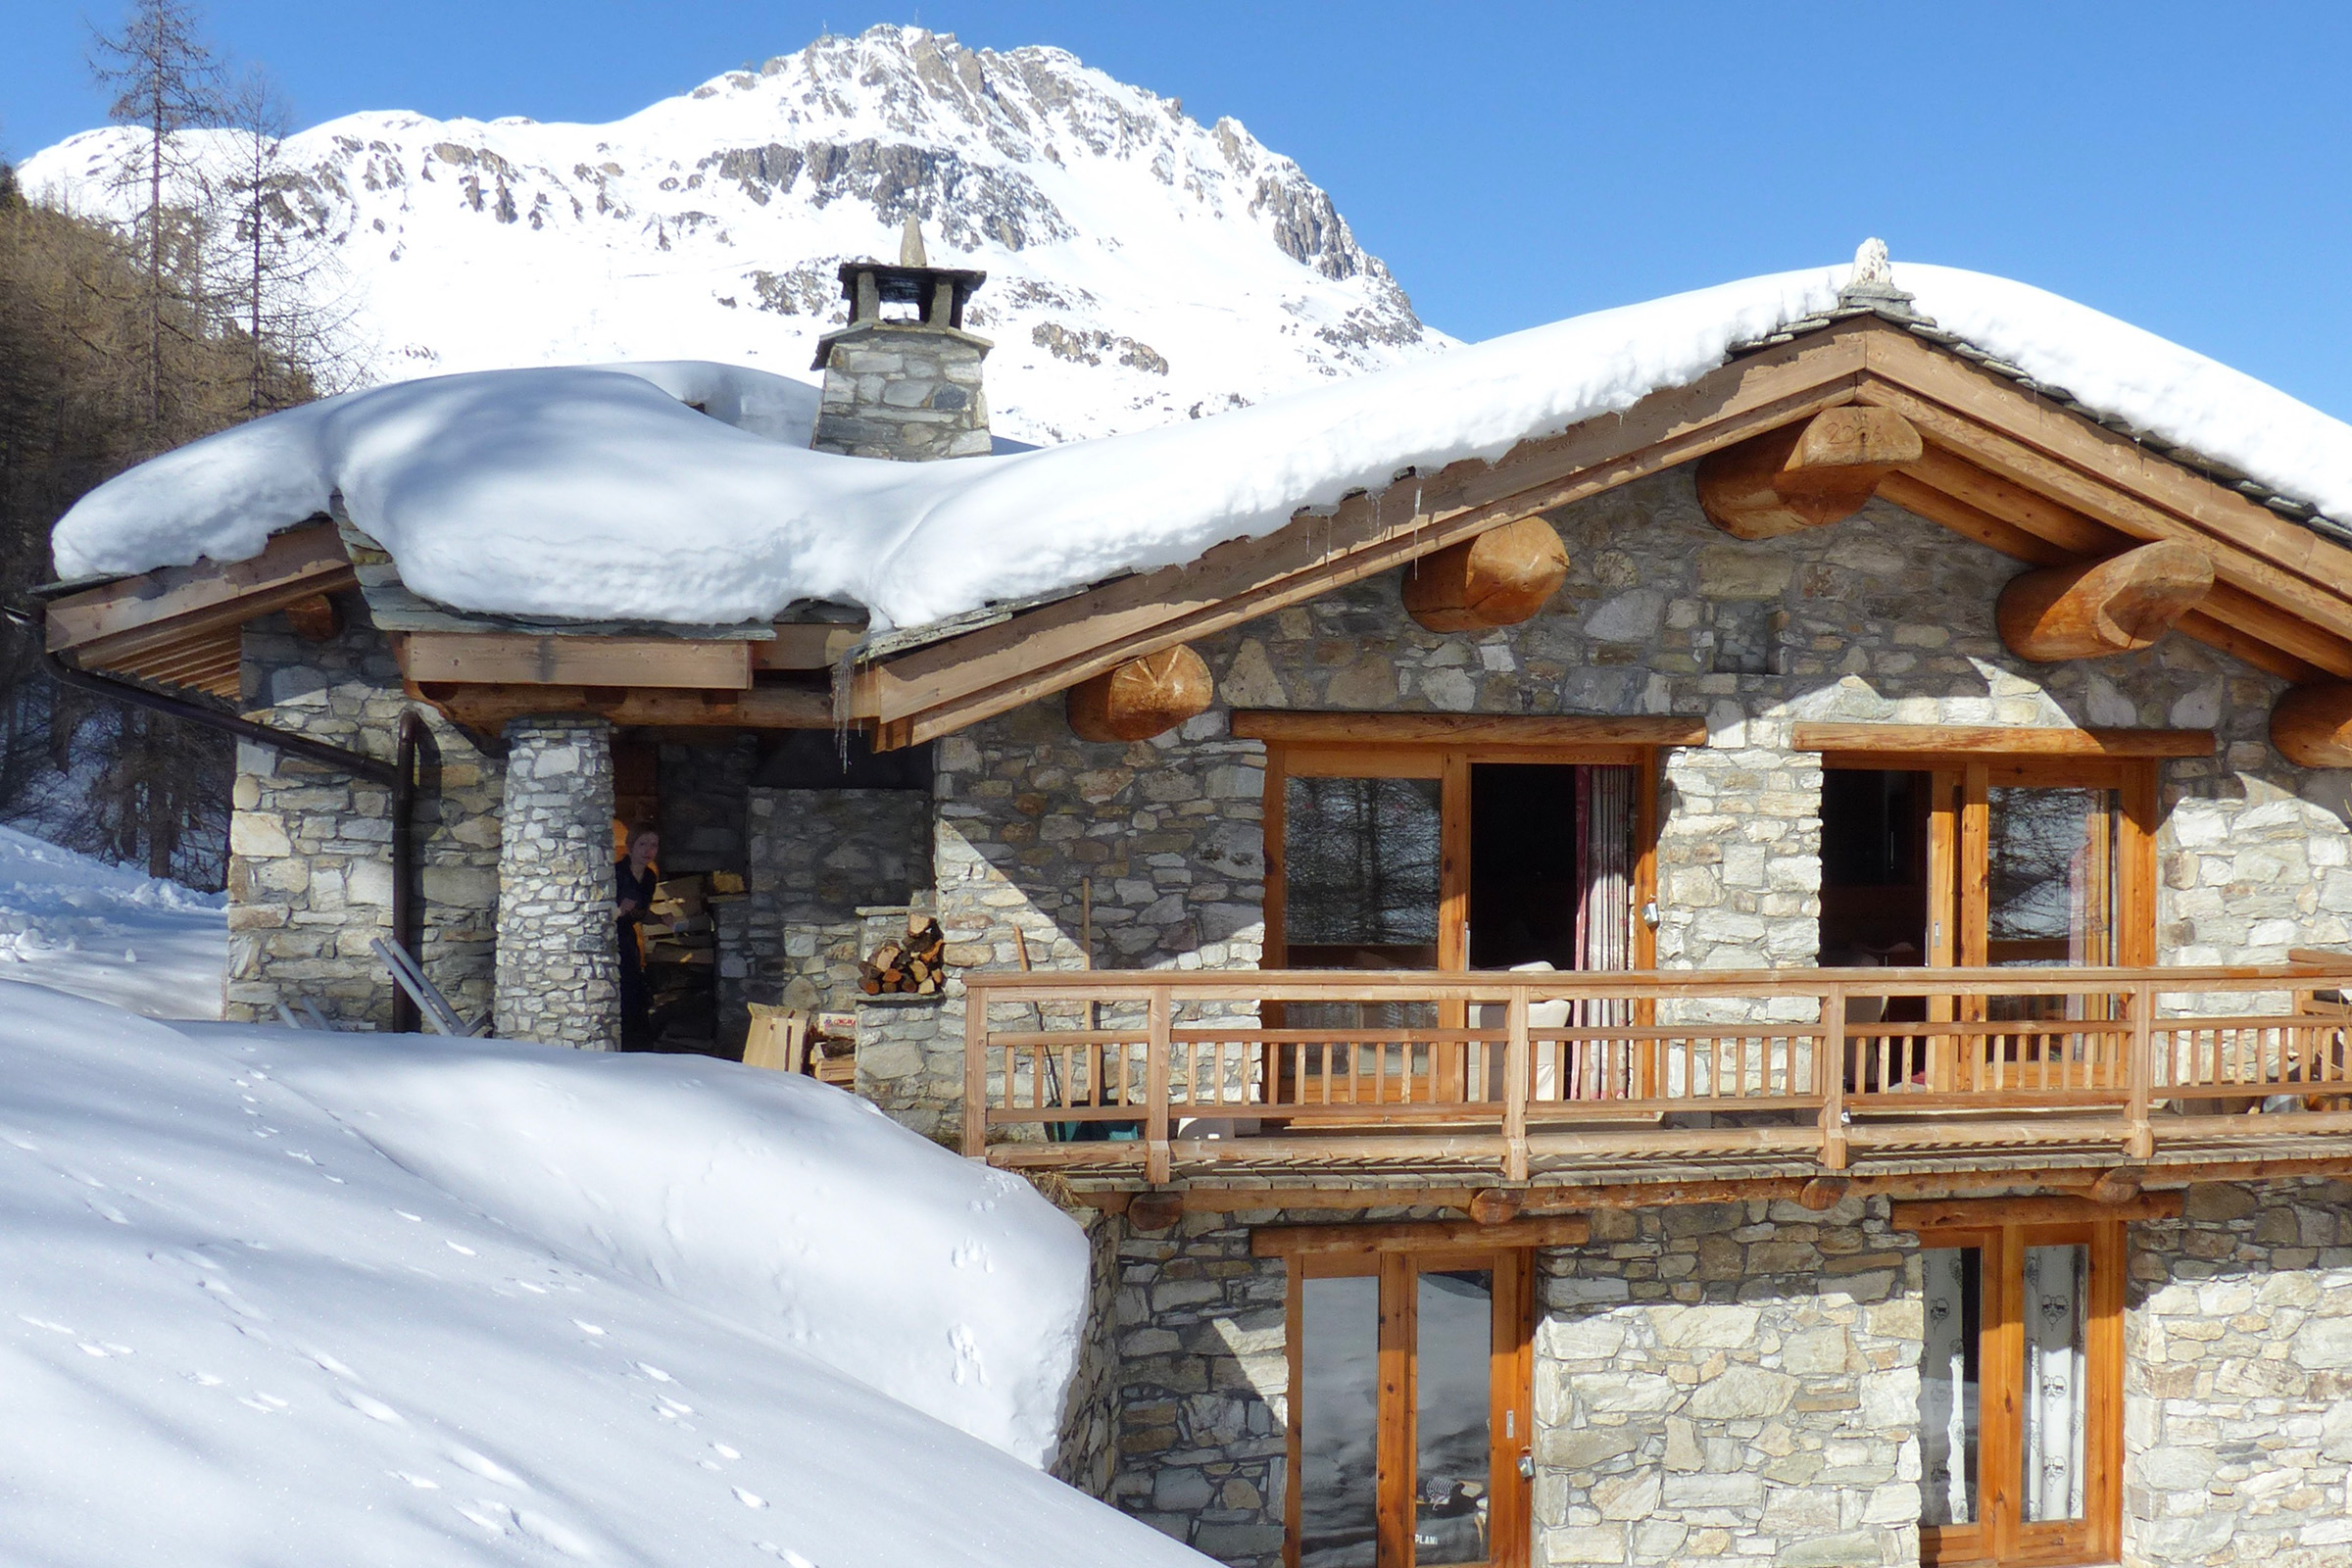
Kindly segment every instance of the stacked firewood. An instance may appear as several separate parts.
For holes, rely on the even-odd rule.
[[[945,979],[944,933],[935,917],[912,925],[905,940],[886,943],[860,963],[860,990],[868,996],[889,994],[935,995],[943,988]]]

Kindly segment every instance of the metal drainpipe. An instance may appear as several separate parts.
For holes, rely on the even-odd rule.
[[[396,761],[388,762],[356,751],[215,710],[195,703],[65,663],[55,653],[42,647],[40,657],[49,675],[61,685],[134,704],[387,786],[391,790],[393,883],[392,925],[395,939],[420,959],[419,924],[423,903],[416,895],[413,821],[419,753],[427,734],[422,718],[413,708],[404,713],[398,733]],[[393,1025],[395,1032],[414,1033],[420,1027],[416,1008],[402,987],[393,986]],[[7,617],[41,640],[45,629],[41,617],[12,605],[6,609]]]

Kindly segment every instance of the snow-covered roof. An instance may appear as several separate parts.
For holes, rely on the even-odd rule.
[[[270,533],[342,505],[354,524],[384,545],[413,591],[462,611],[527,616],[707,624],[765,618],[808,599],[864,607],[877,626],[919,627],[982,608],[1197,559],[1216,543],[1273,532],[1297,513],[1467,458],[1496,459],[1514,446],[1695,380],[1744,349],[1828,320],[1856,270],[1843,266],[1764,276],[1572,318],[1210,418],[1013,455],[911,465],[835,456],[774,437],[797,384],[732,368],[696,364],[495,371],[396,383],[287,411],[186,446],[100,485],[58,523],[53,542],[60,574],[120,573],[258,555]],[[1959,270],[1906,263],[1890,278],[1914,303],[1886,307],[1903,323],[2108,424],[2238,476],[2281,512],[2342,535],[2327,516],[2352,517],[2352,427],[2238,371],[2115,318],[2023,283]]]

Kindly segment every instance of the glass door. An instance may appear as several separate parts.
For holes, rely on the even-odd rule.
[[[1288,1561],[1294,1568],[1418,1568],[1456,1564],[1521,1568],[1527,1561],[1528,1516],[1522,1461],[1532,1448],[1528,1402],[1532,1275],[1526,1251],[1308,1255],[1295,1260],[1290,1297],[1292,1382]]]
[[[2123,1225],[2101,1224],[1992,1227],[1922,1233],[1925,1320],[1921,1375],[1922,1561],[1933,1564],[2054,1564],[2111,1560],[2120,1535]]]

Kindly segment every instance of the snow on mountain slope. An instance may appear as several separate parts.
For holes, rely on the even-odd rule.
[[[623,358],[728,360],[808,379],[815,338],[843,320],[835,269],[852,256],[895,257],[905,216],[922,219],[935,262],[988,270],[968,324],[994,341],[988,387],[999,434],[1044,443],[1148,427],[1333,377],[1401,364],[1451,345],[1422,325],[1383,265],[1361,249],[1327,195],[1230,118],[1205,127],[1183,116],[1180,103],[1117,81],[1054,48],[969,51],[948,35],[885,24],[727,74],[608,125],[436,120],[404,113],[360,113],[298,133],[284,144],[303,222],[332,243],[348,288],[372,378]],[[115,181],[133,131],[86,132],[27,159],[20,172],[28,191],[78,210],[122,216],[133,198]],[[188,132],[225,158],[230,133]]]
[[[24,982],[103,1002],[160,1018],[219,1018],[227,941],[223,895],[200,893],[87,858],[13,829],[0,826],[0,981]]]
[[[414,1040],[354,1040],[217,1025],[159,1026],[94,1004],[28,990],[0,1018],[0,1508],[8,1560],[74,1568],[167,1562],[196,1568],[318,1564],[786,1564],[793,1568],[1121,1564],[1178,1568],[1203,1559],[1004,1452],[848,1377],[748,1317],[749,1302],[692,1277],[665,1291],[580,1257],[535,1231],[548,1214],[492,1181],[454,1197],[403,1164],[483,1136],[459,1102],[502,1088],[522,1048],[487,1047],[476,1060],[511,1064],[485,1079],[458,1045],[440,1047],[445,1099],[436,1113],[368,1118],[371,1087],[345,1075],[324,1106],[278,1076],[313,1052],[368,1053],[422,1072]],[[1009,1200],[969,1167],[961,1190],[901,1179],[912,1135],[857,1112],[855,1128],[819,1139],[825,1169],[743,1195],[730,1228],[701,1231],[700,1246],[759,1252],[808,1210],[856,1196],[899,1203],[917,1228],[868,1236],[868,1266],[925,1314],[922,1337],[945,1342],[960,1321],[968,1275],[938,1244],[956,1230],[997,1258],[999,1290],[1061,1287],[1002,1234],[1067,1226],[1032,1194]],[[653,1080],[711,1118],[672,1129],[717,1148],[754,1116],[779,1141],[821,1125],[799,1097],[746,1068],[670,1058],[581,1058],[551,1049],[587,1119],[571,1123],[562,1096],[538,1100],[518,1168]],[[583,1192],[576,1216],[626,1246],[656,1247],[647,1206],[603,1213]],[[398,1163],[361,1135],[397,1119],[404,1141]],[[613,1180],[627,1179],[633,1155],[616,1151]]]

